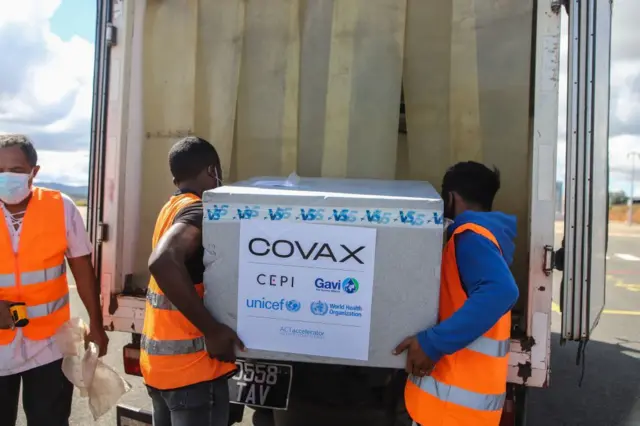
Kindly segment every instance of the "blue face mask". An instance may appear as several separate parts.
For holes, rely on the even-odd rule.
[[[11,205],[18,204],[30,195],[30,190],[29,181],[31,177],[31,174],[7,172],[0,173],[0,200],[6,204]]]

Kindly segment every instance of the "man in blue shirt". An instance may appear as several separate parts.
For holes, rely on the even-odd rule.
[[[476,162],[461,162],[450,168],[445,174],[442,184],[442,196],[445,203],[444,217],[451,223],[446,230],[448,240],[457,228],[469,222],[484,227],[494,235],[500,247],[476,232],[464,232],[456,235],[455,250],[459,276],[468,299],[452,316],[434,326],[406,339],[393,351],[396,355],[408,350],[407,373],[420,377],[429,374],[435,365],[443,356],[452,354],[466,347],[492,328],[503,315],[511,310],[519,295],[518,288],[509,268],[512,262],[515,246],[513,240],[516,235],[516,217],[492,210],[493,200],[500,186],[499,172]]]

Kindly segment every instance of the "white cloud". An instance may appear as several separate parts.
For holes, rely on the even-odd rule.
[[[34,21],[48,21],[55,11],[61,4],[61,0],[43,0],[35,1],[24,0],[17,2],[4,2],[0,3],[0,24],[8,22],[15,22],[26,23]]]
[[[67,152],[55,151],[39,151],[39,161],[41,168],[36,180],[42,182],[55,182],[70,185],[86,186],[88,182],[89,153],[86,149],[81,151],[71,151]]]
[[[24,133],[31,136],[39,152],[41,168],[40,179],[73,184],[86,184],[92,96],[93,45],[83,38],[73,37],[67,42],[51,32],[49,22],[62,0],[21,0],[16,2],[0,1],[0,97],[0,133]]]

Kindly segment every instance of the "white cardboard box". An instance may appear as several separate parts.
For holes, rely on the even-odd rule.
[[[435,324],[438,312],[440,268],[443,237],[442,200],[432,186],[426,182],[349,179],[303,178],[287,179],[278,178],[257,178],[208,191],[204,195],[203,244],[205,248],[205,304],[217,319],[237,330],[249,350],[244,356],[250,358],[400,368],[404,367],[404,357],[392,356],[391,351],[403,338]]]

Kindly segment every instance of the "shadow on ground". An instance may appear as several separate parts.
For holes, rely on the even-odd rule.
[[[586,370],[582,387],[578,387],[582,367],[576,366],[577,344],[559,345],[559,334],[552,333],[551,376],[550,387],[545,389],[532,389],[529,394],[528,415],[528,422],[526,426],[625,426],[640,425],[640,342],[618,338],[616,343],[608,343],[597,341],[590,341],[586,348]]]

